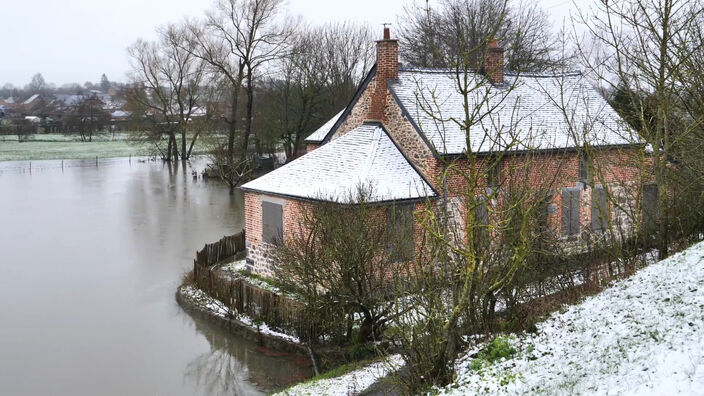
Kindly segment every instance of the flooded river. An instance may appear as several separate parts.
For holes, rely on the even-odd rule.
[[[29,162],[0,162],[0,395],[165,395],[256,394],[270,391],[311,374],[309,366],[300,358],[275,353],[233,336],[218,326],[184,313],[175,302],[174,293],[183,274],[192,267],[193,254],[205,244],[243,229],[241,194],[230,195],[224,186],[193,179],[191,171],[203,169],[201,160],[187,166],[170,167],[159,162],[141,162],[134,159],[116,159],[99,161],[65,161],[45,161]]]

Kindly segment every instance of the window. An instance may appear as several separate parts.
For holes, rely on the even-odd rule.
[[[549,231],[549,219],[550,215],[556,211],[556,206],[552,203],[554,195],[552,192],[545,192],[543,196],[537,204],[539,208],[538,210],[537,221],[538,231],[541,235]]]
[[[475,220],[477,225],[486,226],[489,224],[489,214],[487,202],[483,197],[477,198],[477,205],[475,208]]]
[[[489,208],[488,203],[485,197],[478,197],[475,202],[474,215],[475,224],[473,225],[475,228],[474,237],[475,248],[480,254],[484,254],[488,252],[489,242],[490,242],[489,223]]]
[[[592,231],[599,233],[603,232],[608,226],[609,212],[607,204],[605,190],[603,186],[596,186],[592,191],[592,206],[591,210],[592,226]]]
[[[658,189],[656,184],[647,184],[643,186],[642,209],[643,230],[649,234],[654,232],[657,226],[658,210]]]
[[[387,210],[387,223],[390,239],[389,243],[390,255],[393,260],[398,261],[408,261],[414,259],[414,251],[415,247],[414,242],[413,226],[414,222],[412,205],[392,205]]]
[[[580,198],[581,188],[564,188],[562,191],[562,236],[571,236],[579,234],[580,228]]]
[[[578,181],[585,184],[591,184],[591,180],[588,161],[584,154],[579,154],[579,164],[578,177]]]
[[[282,205],[272,202],[262,201],[262,237],[264,242],[276,245],[280,245],[283,241],[283,210]]]
[[[489,165],[487,173],[487,183],[488,187],[495,187],[499,186],[500,180],[500,164],[501,166],[500,160],[494,159],[489,160]]]

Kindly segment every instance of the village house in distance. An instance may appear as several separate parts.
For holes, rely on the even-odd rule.
[[[467,206],[462,200],[463,179],[458,177],[439,178],[448,167],[467,167],[465,155],[468,149],[478,157],[477,167],[490,167],[483,188],[492,188],[527,161],[532,161],[525,181],[538,184],[551,179],[551,191],[545,213],[545,223],[565,241],[584,241],[587,235],[602,232],[606,219],[628,221],[618,211],[634,203],[623,202],[620,208],[608,208],[602,183],[607,183],[617,195],[620,187],[638,181],[639,171],[619,162],[625,152],[642,148],[616,113],[580,73],[540,74],[521,74],[503,70],[503,50],[493,41],[479,70],[470,72],[468,77],[485,82],[486,90],[477,90],[482,97],[470,105],[477,116],[468,138],[455,119],[465,119],[464,96],[458,92],[456,70],[403,68],[399,65],[397,40],[391,39],[389,29],[385,27],[383,39],[377,42],[377,61],[346,108],[306,139],[307,154],[241,187],[245,194],[247,269],[262,276],[275,275],[271,250],[298,227],[301,204],[323,200],[344,201],[358,185],[373,186],[370,201],[399,208],[419,209],[429,200],[449,202],[450,214],[459,225]],[[593,165],[588,165],[579,151],[587,145],[593,153]],[[591,167],[600,167],[605,179],[590,179]],[[500,162],[490,165],[489,159],[498,152],[504,153]]]

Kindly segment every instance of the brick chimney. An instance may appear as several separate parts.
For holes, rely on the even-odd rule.
[[[369,120],[381,121],[383,117],[387,96],[387,79],[398,79],[398,40],[392,40],[390,37],[390,29],[384,26],[384,35],[382,40],[377,41],[377,58],[376,67],[377,65],[374,91],[372,95],[372,100],[368,115]]]
[[[482,66],[482,71],[491,82],[495,84],[502,84],[504,81],[504,71],[503,64],[504,52],[503,48],[499,47],[498,41],[496,39],[492,39],[489,45],[484,63]]]

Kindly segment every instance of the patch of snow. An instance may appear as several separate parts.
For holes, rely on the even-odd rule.
[[[345,109],[343,109],[315,131],[308,136],[305,140],[305,142],[310,143],[318,143],[325,139],[325,138],[331,130],[343,113]]]
[[[467,354],[457,362],[458,378],[454,384],[442,390],[443,394],[461,395],[468,394],[668,394],[704,394],[704,243],[699,243],[691,248],[641,270],[630,278],[616,282],[603,292],[552,316],[538,326],[538,333],[525,334],[513,339],[512,343],[518,351],[516,356],[476,370],[471,369],[472,358]]]
[[[193,286],[189,285],[183,287],[181,291],[184,296],[195,302],[203,308],[206,309],[215,315],[224,319],[236,319],[249,327],[256,328],[263,334],[287,340],[294,343],[301,343],[297,337],[271,329],[265,323],[258,323],[250,317],[240,313],[232,311],[223,303],[219,300],[212,297],[202,290]]]
[[[380,379],[388,375],[401,367],[403,361],[400,355],[392,355],[387,360],[374,363],[340,376],[308,383],[300,384],[278,394],[280,395],[343,395],[358,394]]]
[[[246,259],[240,259],[242,260],[237,260],[223,265],[219,268],[230,272],[237,273],[243,271],[246,269]]]

